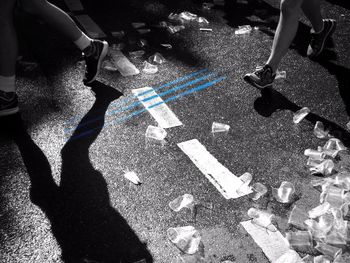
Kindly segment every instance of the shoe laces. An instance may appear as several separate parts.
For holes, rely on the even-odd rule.
[[[260,78],[264,78],[271,77],[272,75],[272,71],[271,67],[270,67],[266,65],[265,66],[255,72],[256,75]]]

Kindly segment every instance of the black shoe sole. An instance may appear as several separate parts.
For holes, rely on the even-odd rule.
[[[19,113],[19,107],[13,107],[15,108],[5,109],[0,111],[0,117],[11,115],[16,114],[18,111]]]
[[[271,83],[263,86],[261,86],[257,84],[248,77],[250,76],[244,76],[244,78],[243,79],[249,84],[255,87],[256,88],[260,89],[260,90],[265,88],[270,87],[274,84]]]

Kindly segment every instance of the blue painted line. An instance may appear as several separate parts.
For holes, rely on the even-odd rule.
[[[144,112],[148,109],[150,109],[160,105],[164,103],[169,102],[188,95],[194,93],[194,92],[202,90],[216,84],[217,83],[225,79],[227,77],[221,77],[211,81],[186,91],[180,94],[170,97],[167,99],[161,102],[156,103],[152,105],[147,108],[144,108],[140,110],[132,112],[132,113],[126,116],[110,122],[106,123],[102,126],[93,128],[80,134],[74,136],[69,139],[70,140],[75,140],[92,133],[93,131],[101,128],[106,127],[117,124],[119,124],[133,117],[143,113]]]
[[[166,87],[168,87],[179,82],[189,79],[195,76],[205,72],[209,70],[206,69],[203,69],[198,71],[184,76],[169,82],[155,88],[153,89],[156,91]],[[138,96],[133,95],[132,96],[124,98],[124,99],[116,101],[116,102],[110,104],[110,106],[117,106],[122,103],[125,103],[137,97]],[[79,117],[76,117],[66,122],[66,125],[73,124],[78,120],[80,120]],[[152,91],[146,91],[144,92],[139,94],[139,96],[142,96]]]
[[[110,116],[116,114],[116,113],[125,111],[137,106],[144,102],[160,97],[184,88],[190,86],[210,77],[216,75],[215,73],[211,73],[186,83],[182,85],[176,86],[173,88],[156,95],[153,95],[144,99],[140,101],[135,102],[127,106],[108,112],[104,115],[88,120],[83,123],[81,123],[75,128],[67,128],[64,130],[66,133],[71,131],[75,129],[76,130],[81,128],[91,123],[99,120],[104,118],[106,116]],[[141,94],[145,94],[153,91],[151,88],[150,90],[140,93]]]

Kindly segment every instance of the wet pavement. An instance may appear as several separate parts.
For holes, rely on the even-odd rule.
[[[308,183],[313,179],[306,165],[305,149],[324,145],[327,139],[319,139],[312,133],[316,121],[322,121],[332,134],[350,148],[350,131],[345,128],[350,119],[350,8],[342,1],[325,1],[323,7],[325,17],[338,19],[338,27],[322,56],[315,62],[305,56],[308,40],[309,24],[302,18],[295,41],[280,65],[280,70],[286,70],[286,79],[276,80],[273,87],[260,91],[245,83],[242,77],[264,63],[268,56],[279,14],[277,1],[233,1],[205,12],[201,7],[203,1],[102,1],[84,1],[85,13],[91,16],[107,35],[109,44],[123,42],[127,44],[123,54],[141,49],[147,53],[141,58],[129,58],[141,70],[143,61],[156,52],[160,52],[166,60],[157,73],[123,77],[117,72],[102,70],[96,81],[89,87],[83,85],[82,78],[81,53],[72,45],[45,25],[19,12],[18,24],[23,60],[36,62],[38,67],[29,68],[19,62],[17,83],[21,114],[1,119],[0,156],[0,262],[136,262],[144,258],[148,262],[181,262],[180,251],[167,239],[167,228],[192,225],[201,232],[206,262],[269,262],[265,255],[239,223],[249,219],[246,212],[250,207],[267,208],[277,215],[277,227],[283,235],[288,227],[286,221],[292,206],[279,204],[271,196],[271,187],[278,187],[283,180],[294,183],[299,203],[310,209],[319,204],[319,192]],[[259,182],[268,186],[269,194],[256,202],[249,196],[226,200],[176,144],[196,138],[216,159],[237,177],[248,171],[253,175],[253,183]],[[158,124],[133,95],[132,90],[147,86],[155,88],[183,125],[167,129],[166,142],[162,144],[145,138],[146,127]],[[155,26],[172,12],[176,12],[189,11],[207,18],[210,24],[203,26],[193,22],[185,25],[186,29],[174,34]],[[199,204],[195,217],[189,210],[173,211],[168,206],[169,202],[185,193],[192,194]],[[303,107],[310,107],[311,113],[299,124],[293,124],[293,113]],[[214,121],[225,123],[231,127],[228,133],[212,135],[211,126]],[[348,153],[344,151],[336,161],[335,170],[350,168]],[[141,35],[131,26],[131,22],[145,22],[151,33]],[[128,171],[135,171],[143,184],[136,186],[122,176]],[[234,35],[236,27],[248,24],[258,28],[246,35]],[[113,38],[109,32],[124,30],[127,35],[121,40]],[[190,83],[181,89],[169,90],[179,84]],[[147,40],[147,46],[140,48],[139,39]],[[174,48],[165,50],[161,43],[169,43]],[[201,27],[212,28],[211,32],[198,30]],[[55,1],[58,5],[67,10],[62,1]],[[196,84],[188,82],[201,78]],[[221,80],[209,85],[215,79]]]

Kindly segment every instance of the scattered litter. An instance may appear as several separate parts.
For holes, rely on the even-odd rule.
[[[112,61],[114,65],[118,70],[121,74],[121,75],[125,77],[139,74],[140,72],[124,55],[121,51],[117,49],[117,46],[112,45],[111,50],[110,48],[109,56],[111,57],[111,61]]]
[[[199,28],[200,31],[205,31],[210,32],[214,31],[210,28]]]
[[[186,28],[185,27],[185,26],[182,25],[178,26],[174,26],[171,25],[167,26],[167,29],[169,33],[173,34],[178,32]]]
[[[145,51],[143,50],[138,50],[130,52],[129,51],[129,56],[132,58],[141,58],[145,53]]]
[[[151,30],[147,28],[143,29],[137,29],[138,33],[142,34],[146,34],[151,32]]]
[[[326,202],[310,210],[308,213],[309,218],[316,218],[326,213],[331,206],[330,205],[328,202]]]
[[[293,232],[288,232],[286,233],[286,237],[289,243],[291,248],[295,249],[297,251],[309,251],[311,250],[313,245],[313,241],[311,233],[308,231],[297,231]]]
[[[325,256],[327,256],[331,258],[332,260],[342,253],[342,249],[337,247],[331,246],[327,244],[321,242],[317,242],[317,244],[315,248],[317,250]]]
[[[159,126],[164,129],[178,126],[182,125],[181,121],[177,117],[171,110],[164,102],[161,97],[157,94],[153,88],[149,87],[143,87],[145,88],[133,89],[132,91],[134,95],[138,97],[139,100],[157,122]]]
[[[302,209],[296,205],[295,205],[292,210],[291,212],[288,220],[288,224],[295,227],[299,229],[306,230],[307,228],[305,224],[304,225],[304,221],[308,219],[308,214],[306,210]]]
[[[235,35],[240,35],[247,34],[251,33],[252,29],[253,28],[249,25],[242,25],[244,26],[239,26],[237,30],[235,30]]]
[[[266,194],[268,190],[266,186],[258,182],[254,184],[253,183],[252,187],[251,187],[255,194],[253,198],[252,196],[252,200],[256,201]]]
[[[145,60],[143,64],[144,66],[142,70],[144,73],[149,74],[154,74],[158,72],[158,66],[156,65],[154,65],[146,61]]]
[[[261,210],[254,208],[250,208],[247,213],[250,218],[252,218],[252,223],[264,228],[265,228],[270,231],[275,232],[277,231],[277,228],[272,224],[272,220],[274,217],[274,215],[266,211]]]
[[[277,70],[276,73],[275,79],[277,80],[278,79],[286,79],[286,71],[281,71]]]
[[[178,15],[180,19],[191,21],[196,19],[197,17],[197,15],[189,12],[187,11],[185,11],[183,12]]]
[[[300,123],[300,121],[304,118],[310,113],[310,109],[306,107],[303,107],[303,108],[294,113],[293,120],[293,121],[295,124]]]
[[[272,194],[277,201],[281,203],[290,203],[292,200],[292,195],[294,194],[295,190],[294,186],[292,183],[285,181],[283,181],[280,186],[279,188],[272,188]]]
[[[252,180],[253,179],[252,175],[248,172],[245,173],[238,178],[245,184],[249,184]]]
[[[279,231],[274,232],[266,231],[266,229],[253,224],[251,220],[249,220],[240,223],[257,244],[263,251],[267,257],[272,263],[279,259],[282,255],[286,253],[290,250],[288,242],[286,240]]]
[[[183,195],[178,197],[169,203],[169,207],[174,211],[177,212],[186,207],[186,208],[193,209],[194,205],[194,199],[193,195],[189,194],[185,194]]]
[[[196,20],[196,22],[205,24],[209,24],[209,22],[206,18],[202,17],[197,17]]]
[[[248,194],[252,192],[251,186],[249,186],[249,185],[252,180],[252,175],[249,173],[247,172],[245,173],[238,178],[243,182],[243,183],[239,189],[237,189],[237,193],[242,196]]]
[[[310,169],[311,174],[321,174],[326,176],[331,174],[333,170],[334,166],[334,162],[332,160],[328,159],[325,160],[318,164],[317,163],[313,165]]]
[[[319,151],[311,149],[307,149],[304,151],[304,155],[309,157],[313,160],[320,160],[320,161],[324,160],[324,159],[326,155],[324,152]]]
[[[109,71],[116,71],[118,70],[110,60],[106,60],[102,62],[102,68]]]
[[[155,54],[149,57],[148,61],[151,63],[162,64],[166,62],[165,58],[158,52],[155,53]]]
[[[148,138],[150,138],[158,140],[164,140],[167,134],[167,133],[163,128],[150,125],[149,125],[146,131],[145,136]]]
[[[137,185],[141,184],[141,182],[139,178],[136,174],[135,172],[126,172],[124,175],[125,178],[129,180],[133,183]]]
[[[138,29],[142,27],[145,27],[147,25],[143,22],[134,22],[130,24],[132,25],[132,27],[136,29]]]
[[[333,158],[335,158],[337,155],[339,151],[337,150],[326,149],[322,147],[320,147],[319,145],[317,150],[321,152],[326,153],[324,154]]]
[[[212,125],[212,133],[227,132],[229,131],[230,127],[229,125],[216,122],[213,122]]]
[[[147,40],[143,39],[141,39],[139,40],[137,45],[141,48],[146,47],[148,44]]]
[[[331,263],[331,260],[327,257],[323,255],[319,255],[319,256],[314,257],[313,263]]]
[[[209,153],[203,145],[198,141],[198,140],[194,139],[177,144],[180,149],[184,152],[199,169],[206,177],[217,189],[226,199],[237,198],[242,197],[237,192],[243,183],[240,179],[233,174],[225,167],[213,156]]]
[[[316,123],[313,131],[315,135],[318,138],[322,138],[320,139],[327,137],[327,136],[329,132],[324,129],[324,126],[322,122],[318,121]]]
[[[125,33],[122,29],[121,31],[111,31],[111,35],[116,38],[118,39],[122,39],[125,35]]]
[[[161,46],[167,49],[172,49],[172,45],[170,44],[160,44]]]
[[[340,151],[344,150],[348,150],[347,149],[339,139],[335,138],[332,138],[328,140],[324,146],[323,149],[332,150]]]
[[[192,226],[183,226],[185,227],[181,227],[169,228],[167,231],[167,235],[170,241],[179,249],[183,252],[187,254],[193,254],[197,252],[201,239],[200,233]]]

